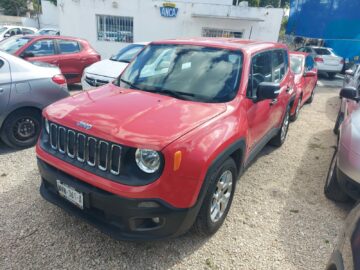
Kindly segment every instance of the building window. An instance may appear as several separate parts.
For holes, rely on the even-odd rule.
[[[243,32],[239,31],[227,30],[223,29],[209,28],[202,28],[202,36],[205,37],[218,37],[237,38],[242,38],[243,36]]]
[[[131,17],[110,16],[104,15],[96,15],[97,21],[97,39],[101,41],[107,41],[120,42],[133,43],[133,18]]]

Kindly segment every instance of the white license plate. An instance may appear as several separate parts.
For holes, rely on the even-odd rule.
[[[57,188],[60,195],[61,196],[78,207],[82,209],[83,209],[83,195],[82,193],[77,191],[72,187],[68,186],[67,184],[63,183],[59,180],[57,180]]]

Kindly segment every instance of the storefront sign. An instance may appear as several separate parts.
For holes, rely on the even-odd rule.
[[[160,8],[160,12],[161,16],[166,17],[176,17],[177,15],[178,9],[174,3],[164,3],[162,8],[161,6]]]

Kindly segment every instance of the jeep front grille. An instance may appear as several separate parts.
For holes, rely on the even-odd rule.
[[[56,124],[51,122],[50,127],[50,132],[49,136],[50,140],[50,145],[53,150],[59,153],[64,157],[68,157],[93,168],[97,168],[104,172],[108,172],[114,175],[120,175],[122,147],[120,145],[102,140]]]

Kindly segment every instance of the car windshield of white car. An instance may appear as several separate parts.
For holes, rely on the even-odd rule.
[[[31,41],[31,38],[27,37],[22,37],[24,36],[18,37],[20,36],[13,36],[15,37],[11,37],[0,42],[0,50],[4,51],[11,54],[16,52],[16,51],[22,47],[30,41]]]
[[[134,57],[144,46],[145,45],[139,45],[133,44],[128,46],[127,46],[121,50],[120,50],[118,54],[111,57],[110,60],[115,61],[129,63]]]
[[[291,70],[296,74],[300,74],[302,70],[303,62],[303,57],[299,56],[291,55],[290,58],[290,62]]]
[[[153,92],[178,98],[187,99],[202,102],[226,102],[231,100],[236,96],[241,78],[243,59],[243,54],[239,51],[208,47],[188,45],[158,44],[151,44],[138,54],[118,80],[119,87],[139,89],[144,91]]]
[[[6,27],[0,27],[0,34],[4,33],[8,28]]]
[[[323,48],[316,48],[314,49],[316,53],[316,54],[321,55],[331,55],[331,54],[330,50]]]

